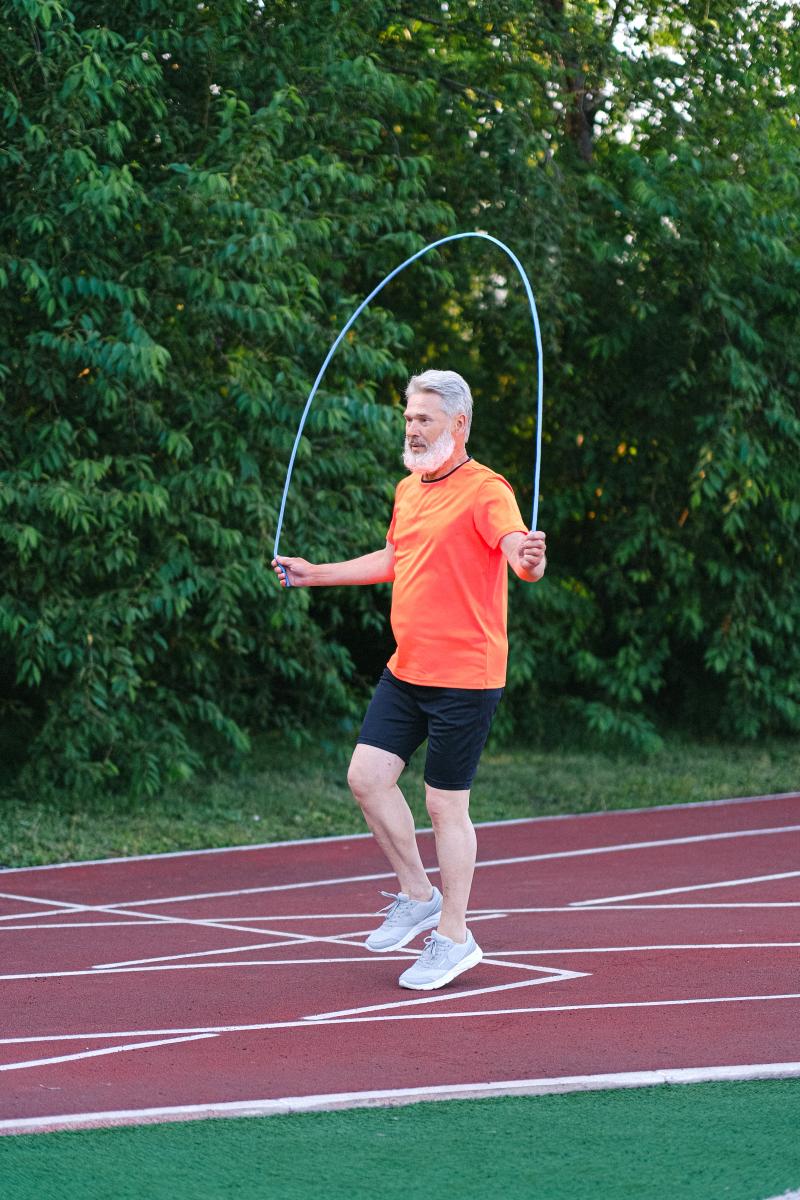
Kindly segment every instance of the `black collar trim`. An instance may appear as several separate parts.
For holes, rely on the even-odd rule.
[[[420,476],[420,483],[427,485],[443,482],[445,480],[455,472],[472,460],[472,456],[468,456],[464,461],[453,468],[443,476],[433,479],[426,480]]]

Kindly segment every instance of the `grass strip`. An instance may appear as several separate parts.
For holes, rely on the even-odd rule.
[[[291,750],[273,736],[259,740],[253,755],[241,773],[214,780],[198,780],[146,801],[129,802],[119,797],[53,802],[24,802],[9,794],[0,797],[0,865],[12,866],[243,844],[364,831],[363,821],[345,783],[351,743],[321,739],[300,751]],[[647,756],[606,752],[590,747],[489,747],[484,755],[470,803],[475,821],[671,804],[800,789],[800,739],[773,740],[755,745],[704,743],[677,739],[667,742],[663,750]],[[423,753],[417,753],[401,782],[419,826],[430,825],[423,802]]]
[[[494,1193],[508,1200],[639,1200],[667,1197],[695,1200],[764,1200],[800,1186],[800,1079],[686,1085],[522,1098],[428,1103],[403,1107],[45,1134],[0,1139],[0,1172],[5,1194],[17,1200],[142,1200],[235,1200],[272,1196],[287,1200],[352,1200],[363,1197],[400,1200],[434,1197],[482,1200]]]

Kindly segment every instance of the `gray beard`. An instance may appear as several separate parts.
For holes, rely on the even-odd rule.
[[[406,439],[403,457],[403,464],[408,471],[418,474],[433,473],[442,467],[455,452],[455,442],[449,430],[445,430],[434,442],[430,444],[425,452],[420,454],[415,454],[409,449],[408,439]]]

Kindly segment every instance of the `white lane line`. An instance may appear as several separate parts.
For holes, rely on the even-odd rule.
[[[562,978],[576,978],[590,973],[569,971],[551,967],[538,967],[532,964],[511,962],[505,961],[505,951],[496,951],[498,952],[484,954],[480,965],[500,966],[517,969],[521,968],[529,971],[544,972],[555,980]]]
[[[79,912],[85,910],[87,906],[78,903],[56,900],[49,898],[33,897],[21,894],[0,892],[0,899],[8,899],[43,906],[56,912],[70,911]],[[41,916],[41,913],[31,913],[33,917]]]
[[[347,934],[325,936],[303,934],[282,929],[278,930],[262,928],[256,931],[247,925],[177,916],[171,916],[149,912],[141,913],[130,907],[89,905],[77,906],[69,905],[69,908],[78,908],[85,912],[102,912],[141,917],[143,926],[148,928],[148,922],[176,926],[185,926],[241,932],[266,934],[277,939],[270,944],[274,947],[316,943],[360,947],[363,942],[349,940]],[[215,949],[211,949],[205,953],[213,954],[219,952]],[[360,936],[370,931],[363,931]],[[160,961],[161,956],[154,961]]]
[[[243,921],[247,922],[266,921],[270,922],[334,920],[351,920],[374,919],[378,914],[374,911],[350,912],[341,913],[331,912],[319,912],[303,914],[284,914],[272,913],[264,915],[237,914],[231,915],[209,916],[205,919],[213,921]],[[498,912],[497,908],[489,910],[475,910],[483,912]]]
[[[779,1196],[771,1197],[770,1200],[800,1200],[800,1190],[791,1190],[783,1193]]]
[[[475,869],[558,860],[671,846],[676,846],[734,839],[744,837],[766,836],[800,832],[800,825],[788,825],[777,827],[729,831],[688,836],[608,845],[478,861]],[[142,908],[152,905],[178,903],[233,896],[264,894],[396,878],[392,872],[382,872],[237,889],[153,898],[149,897],[113,903],[109,908]],[[438,866],[425,867],[428,874],[438,874]]]
[[[189,917],[169,917],[166,913],[138,912],[128,904],[123,908],[112,905],[79,905],[67,900],[49,900],[49,905],[59,905],[64,912],[111,913],[115,916],[140,917],[143,925],[150,923],[173,925],[185,925],[198,926],[202,929],[225,929],[252,935],[254,931],[251,926]],[[279,940],[271,943],[273,947],[317,943],[329,943],[333,946],[350,946],[361,947],[361,942],[350,941],[347,934],[333,935],[329,937],[300,934],[283,929],[259,929],[259,933],[275,937]],[[13,899],[22,900],[31,904],[38,904],[40,897],[14,894]],[[11,898],[11,893],[0,893],[7,898]],[[370,930],[364,930],[357,936],[361,937]],[[43,978],[42,973],[37,973],[37,978]],[[208,950],[211,955],[217,950]]]
[[[310,1111],[409,1104],[425,1101],[484,1098],[512,1095],[536,1095],[657,1086],[800,1077],[800,1063],[777,1063],[673,1068],[588,1075],[561,1076],[428,1086],[424,1087],[345,1092],[239,1101],[63,1114],[25,1118],[11,1118],[0,1121],[0,1133],[20,1133],[86,1127],[187,1120],[191,1119],[259,1117]],[[774,1200],[791,1200],[800,1194],[790,1192]]]
[[[505,907],[503,911],[507,915],[532,913],[580,913],[597,912],[608,913],[634,911],[644,911],[648,912],[659,911],[716,909],[726,910],[745,909],[769,909],[800,908],[800,901],[760,901],[756,902],[708,902],[633,904],[609,904],[605,906],[599,902],[591,907],[576,907],[574,903],[566,906],[550,907]],[[475,909],[469,912],[495,911]]]
[[[773,902],[673,903],[596,905],[580,907],[569,906],[505,907],[502,913],[495,910],[470,910],[467,917],[472,921],[488,918],[522,914],[574,913],[604,913],[639,911],[659,911],[716,909],[723,910],[750,909],[785,909],[800,908],[800,901],[777,901]],[[145,919],[130,920],[88,921],[35,923],[32,917],[23,924],[0,927],[0,934],[13,931],[33,930],[132,927],[145,925]],[[269,914],[250,917],[239,917],[240,927],[256,934],[259,930],[250,926],[263,922],[276,923],[286,921],[339,919],[340,914],[319,914],[301,917]],[[222,927],[227,923],[237,920],[237,916],[217,916],[207,918],[209,925]],[[375,915],[367,913],[341,914],[350,918],[365,918]],[[150,925],[150,929],[166,928],[166,925]],[[178,924],[177,918],[169,923]]]
[[[716,997],[650,1001],[607,1002],[569,1005],[457,1011],[444,1013],[438,1012],[397,1013],[391,1012],[373,1016],[369,1015],[346,1017],[317,1022],[306,1021],[306,1025],[323,1024],[368,1023],[383,1021],[417,1020],[452,1018],[463,1019],[467,1018],[551,1013],[652,1008],[665,1008],[719,1004],[792,1000],[800,999],[800,992],[749,996]]]
[[[43,912],[39,911],[35,912],[17,912],[0,916],[0,922],[8,922],[16,920],[25,920],[29,918],[32,920],[49,916],[62,915],[64,911],[63,908],[54,908]]]
[[[103,921],[49,922],[43,924],[29,923],[0,927],[0,934],[13,931],[64,929],[91,929],[111,927],[142,927],[147,923],[140,919],[136,920]],[[163,926],[148,925],[147,928],[154,929],[163,928]]]
[[[371,930],[363,930],[331,937],[314,937],[310,935],[284,934],[275,932],[275,936],[284,939],[220,948],[210,948],[197,951],[147,957],[131,960],[93,964],[93,972],[98,973],[124,968],[175,962],[189,959],[241,953],[255,950],[281,948],[288,946],[319,943],[345,946],[351,945],[360,947],[363,943],[350,940],[356,937],[365,937]],[[266,934],[272,932],[265,929]]]
[[[544,973],[542,977],[487,987],[469,989],[455,994],[443,992],[429,993],[417,998],[308,1015],[304,1018],[309,1024],[333,1022],[343,1018],[370,1013],[386,1013],[411,1007],[449,1001],[458,1001],[476,996],[528,987],[582,977],[589,973],[545,968],[530,967],[529,969]],[[514,966],[521,965],[483,959],[491,965]]]
[[[0,893],[0,897],[11,898],[30,903],[46,903],[52,906],[58,906],[56,911],[66,914],[83,914],[106,913],[116,916],[140,917],[142,928],[154,923],[173,925],[191,925],[216,928],[231,929],[235,931],[251,933],[254,931],[248,927],[240,927],[232,923],[211,922],[199,919],[147,912],[139,913],[132,910],[124,911],[121,906],[90,905],[51,899],[44,901],[40,898],[16,894]],[[287,936],[285,930],[275,935],[283,938]],[[303,935],[290,935],[301,939]]]
[[[182,962],[154,960],[143,960],[139,963],[121,964],[83,969],[0,974],[0,982],[81,977],[101,978],[107,975],[184,970],[207,970],[246,967],[316,964],[348,964],[357,962],[402,961],[408,962],[419,955],[419,949],[404,949],[395,956],[373,954],[317,958],[263,959],[244,959],[227,962]],[[529,964],[505,962],[494,956],[484,956],[482,963],[521,970],[553,972],[553,968],[538,968]],[[241,952],[245,949],[273,949],[277,947],[296,946],[297,942],[274,942],[250,947],[233,947],[230,952]],[[363,943],[343,942],[332,944],[361,949]],[[205,957],[228,952],[228,950],[197,952]],[[506,951],[502,954],[533,954],[533,951]],[[577,976],[586,973],[580,972],[561,972],[566,977]],[[194,954],[173,956],[177,958],[194,957]],[[328,939],[311,939],[323,941]]]
[[[225,922],[148,912],[138,912],[130,905],[90,905],[51,899],[46,902],[57,907],[56,912],[89,914],[102,913],[126,917],[139,917],[142,928],[155,923],[175,926],[184,925],[230,930],[252,934],[254,930],[248,926],[242,926],[232,922]],[[288,938],[292,941],[324,941],[329,939],[285,931],[260,930],[260,932],[282,938]],[[0,893],[0,897],[12,898],[30,903],[44,903],[40,898],[14,894]]]
[[[141,925],[146,928],[149,923],[165,924],[173,926],[185,925],[213,929],[221,929],[247,933],[252,935],[255,931],[250,927],[228,922],[215,921],[147,912],[138,912],[130,906],[112,905],[94,905],[76,904],[64,901],[52,900],[48,903],[59,905],[65,913],[109,913],[115,915],[141,917]],[[308,935],[284,930],[261,929],[257,932],[288,940],[281,942],[274,942],[273,945],[287,945],[307,943],[332,943],[336,945],[361,944],[346,941],[346,935],[338,935],[329,937]],[[36,903],[38,899],[17,895],[15,898]]]
[[[766,1003],[800,999],[799,992],[738,996],[682,998],[670,1000],[611,1002],[531,1007],[491,1010],[468,1010],[450,1013],[433,1012],[372,1015],[326,1020],[312,1020],[304,1019],[198,1027],[86,1032],[66,1034],[43,1034],[0,1038],[0,1045],[39,1043],[53,1043],[65,1041],[110,1040],[116,1038],[171,1036],[200,1033],[241,1033],[291,1029],[309,1029],[339,1024],[366,1023],[395,1020],[434,1019],[536,1014],[606,1010],[710,1005],[740,1003]],[[450,998],[456,1002],[464,993],[451,993]]]
[[[113,907],[128,908],[133,907],[139,909],[149,905],[169,904],[238,896],[257,895],[319,887],[325,887],[358,882],[377,882],[397,879],[393,872],[383,872],[342,877],[335,877],[299,882],[181,895],[116,902]],[[438,867],[432,865],[424,869],[429,874],[438,874]]]
[[[376,954],[361,956],[332,958],[278,959],[251,959],[228,962],[188,963],[167,963],[103,969],[79,969],[60,971],[42,971],[26,973],[0,975],[0,983],[38,979],[57,979],[75,977],[90,977],[96,979],[122,974],[152,973],[166,971],[194,971],[260,967],[324,964],[345,964],[365,962],[375,964]],[[401,952],[396,955],[381,954],[381,961],[403,961],[407,966],[415,955]]]
[[[330,964],[376,963],[376,954],[318,958],[264,959],[247,959],[230,962],[176,963],[167,962],[156,965],[145,965],[96,968],[81,970],[0,974],[0,981],[16,981],[38,979],[76,977],[101,977],[105,975],[185,970],[210,970],[241,967]],[[752,943],[729,943],[675,944],[635,946],[592,947],[545,949],[539,948],[528,950],[504,949],[489,957],[484,956],[483,963],[521,969],[521,964],[500,961],[499,954],[504,958],[513,957],[632,953],[659,951],[678,951],[795,948],[800,947],[800,942],[756,942]],[[408,961],[417,955],[417,951],[405,951],[395,955],[381,954],[380,961]]]
[[[538,956],[572,954],[600,954],[633,953],[659,951],[734,950],[738,949],[795,948],[800,947],[800,941],[792,942],[743,942],[683,944],[662,944],[629,946],[538,948],[529,950],[517,949],[500,949],[495,953],[504,957],[517,956]]]
[[[353,939],[364,939],[372,930],[373,926],[368,929],[357,930],[327,937],[316,935],[306,935],[280,930],[249,930],[249,932],[267,932],[285,940],[249,944],[245,945],[180,953],[107,963],[94,964],[95,971],[103,971],[123,967],[135,966],[226,954],[233,954],[250,950],[271,949],[306,943],[321,943],[335,945],[362,947],[363,941],[354,941]],[[503,917],[504,913],[492,912],[474,917],[473,921],[497,919]],[[374,918],[376,914],[369,914]]]
[[[58,904],[63,912],[104,913],[142,918],[142,925],[146,927],[148,923],[196,926],[204,928],[230,930],[252,934],[256,932],[251,927],[225,922],[170,916],[150,912],[138,913],[130,906],[77,905],[71,902],[50,900],[50,904]],[[340,946],[361,946],[361,941],[352,941],[347,934],[324,936],[303,934],[286,930],[262,929],[257,931],[280,940],[265,944],[273,947],[304,944],[330,944]],[[28,978],[40,978],[81,974],[81,972],[65,972],[53,973],[37,972],[29,974]],[[172,956],[158,956],[154,959],[134,960],[130,963],[108,964],[114,966],[137,965],[144,962],[159,961]],[[39,898],[15,895],[16,899],[34,903],[39,902]],[[225,952],[226,947],[219,951],[212,948],[201,955]],[[359,931],[356,936],[363,937],[368,931]],[[255,947],[246,948],[263,948],[262,943]],[[98,972],[105,964],[99,964]],[[17,980],[23,976],[16,975]]]
[[[571,906],[576,908],[595,905],[612,904],[619,901],[649,898],[664,895],[672,895],[700,890],[706,890],[739,886],[771,881],[800,877],[800,870],[792,871],[706,883],[702,883],[615,896],[609,896],[571,902]]]
[[[36,913],[36,917],[23,913],[17,913],[15,917],[25,924],[0,926],[0,934],[5,934],[6,930],[41,929],[117,929],[121,926],[142,926],[150,916],[136,920],[69,920],[61,923],[51,920],[41,925],[34,924],[37,917],[48,917],[51,913]],[[314,912],[295,917],[284,914],[268,913],[264,916],[250,917],[235,916],[227,917],[206,917],[206,922],[212,925],[221,925],[226,922],[239,922],[241,928],[265,922],[292,922],[296,920],[350,920],[375,918],[375,912]],[[506,913],[493,908],[486,908],[470,914],[472,920],[490,920],[494,917],[505,917]],[[54,908],[52,917],[64,916],[64,908]],[[259,929],[250,929],[251,934],[258,934]],[[12,917],[0,917],[0,920],[12,920]],[[564,908],[563,912],[571,912],[570,908]],[[175,918],[170,918],[170,922],[175,922]],[[280,936],[284,936],[282,929]]]
[[[0,1065],[0,1071],[12,1071],[81,1060],[113,1054],[201,1040],[218,1037],[216,1033],[199,1033],[190,1036],[162,1039],[156,1041],[140,1042],[65,1055],[4,1064]]]
[[[484,860],[476,865],[485,867],[561,859],[652,848],[687,845],[729,840],[744,837],[756,837],[800,832],[800,824],[775,827],[718,832],[695,835],[626,843],[552,852],[536,855],[527,855],[491,860]]]
[[[151,906],[225,897],[261,894],[395,878],[392,872],[382,872],[237,889],[113,902],[106,905],[84,905],[11,893],[0,893],[0,897],[78,912],[99,912],[116,914],[123,910],[139,909]],[[800,831],[800,824],[776,827],[728,831],[681,837],[622,843],[529,855],[478,861],[476,868],[481,868],[557,860],[662,847],[702,843],[748,837],[776,835]],[[438,867],[429,867],[429,873],[438,874]],[[147,913],[135,913],[145,918]]]
[[[369,839],[373,835],[367,831],[354,833],[241,845],[84,860],[18,867],[0,867],[0,877],[7,874],[80,868],[97,865],[102,866],[114,864],[230,853],[242,853],[276,848]],[[737,806],[785,800],[800,799],[800,792],[787,792],[756,796],[732,797],[676,804],[657,805],[568,814],[554,814],[531,817],[475,822],[475,828],[483,828],[545,823],[557,821],[579,821],[632,816],[656,812],[660,813],[728,806]],[[415,829],[416,835],[433,834],[431,827]]]
[[[239,953],[251,950],[272,949],[311,943],[329,944],[333,946],[351,946],[361,949],[364,941],[353,941],[354,938],[364,938],[372,930],[362,930],[329,937],[323,937],[288,933],[288,939],[283,941],[275,941],[223,948],[219,950],[212,949],[109,963],[95,964],[93,970],[98,973],[116,970],[122,968],[143,966],[153,964],[172,963],[192,958],[200,958]],[[475,920],[501,918],[503,913],[490,913]],[[409,950],[404,953],[416,956],[420,952]],[[335,961],[355,961],[342,958]]]

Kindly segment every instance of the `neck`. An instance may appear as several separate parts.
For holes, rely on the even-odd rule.
[[[430,482],[439,479],[467,461],[469,459],[469,455],[464,445],[456,447],[454,452],[446,462],[434,472],[427,473],[423,473],[421,477],[423,481]]]

